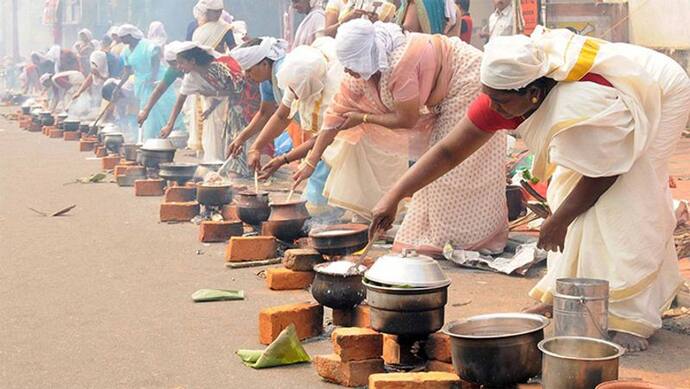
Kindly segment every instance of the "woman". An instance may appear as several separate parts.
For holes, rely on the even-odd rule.
[[[295,175],[297,181],[308,177],[322,156],[332,169],[324,190],[330,203],[337,204],[346,198],[359,198],[356,211],[370,218],[371,210],[378,200],[403,172],[408,160],[408,147],[401,143],[405,133],[402,129],[414,129],[418,135],[430,134],[430,140],[414,139],[412,145],[425,149],[429,142],[435,144],[445,137],[463,116],[468,105],[479,92],[478,75],[482,52],[455,38],[417,34],[404,35],[398,25],[356,20],[342,26],[336,39],[338,56],[350,77],[345,80],[328,113],[313,150]],[[395,249],[412,248],[434,255],[440,255],[445,244],[450,243],[465,249],[502,252],[507,238],[507,214],[505,194],[505,136],[497,136],[476,155],[441,179],[415,195],[396,239]],[[350,134],[341,131],[363,124],[362,128]],[[432,115],[420,115],[421,110],[431,111]],[[358,143],[359,152],[350,151]],[[325,149],[336,140],[325,155]]]
[[[497,128],[517,128],[535,157],[532,175],[543,181],[550,180],[547,197],[554,214],[542,224],[539,247],[550,251],[547,274],[529,294],[542,303],[529,311],[549,313],[557,278],[584,277],[609,280],[609,328],[615,341],[632,351],[644,350],[648,344],[646,339],[661,327],[661,313],[668,307],[681,284],[673,241],[675,221],[668,185],[667,162],[687,121],[690,107],[690,80],[681,67],[668,57],[648,49],[621,43],[611,43],[573,34],[567,30],[548,30],[538,27],[531,36],[494,37],[487,46],[481,72],[484,94],[474,102],[467,115],[450,135],[420,160],[377,205],[371,231],[388,228],[399,201],[435,180],[487,142]]]
[[[153,21],[149,26],[147,35],[147,39],[162,48],[167,44],[168,36],[163,23],[159,21]]]
[[[72,116],[83,118],[87,117],[91,113],[90,96],[83,95],[75,98],[75,94],[84,80],[84,76],[79,71],[73,70],[54,74],[47,73],[43,75],[40,80],[41,84],[48,92],[49,104],[51,112],[57,112],[58,107],[63,110],[67,111]]]
[[[137,141],[138,133],[138,126],[136,120],[136,115],[139,103],[134,93],[133,81],[129,80],[124,83],[122,87],[118,87],[119,80],[111,78],[105,81],[101,91],[101,95],[104,101],[112,102],[113,107],[112,111],[112,121],[120,130],[124,135],[126,143],[133,143]]]
[[[306,15],[296,30],[293,41],[291,45],[291,49],[304,45],[311,45],[316,38],[316,34],[324,29],[325,25],[325,12],[321,5],[321,0],[292,0],[292,8],[298,13]]]
[[[416,32],[421,32],[429,34],[445,34],[449,36],[459,36],[459,30],[454,28],[457,24],[458,19],[457,15],[459,10],[452,0],[402,0],[396,15],[396,23],[402,26],[405,31]]]
[[[355,0],[329,0],[326,7],[325,16],[325,27],[324,34],[328,36],[335,37],[338,29],[341,25],[351,20],[357,19],[365,16],[373,21],[389,22],[395,20],[396,10],[396,6],[389,1],[385,0],[378,1],[374,12],[373,6],[369,9],[358,9],[354,7],[359,3]]]
[[[334,39],[329,37],[318,38],[311,46],[299,46],[285,57],[284,64],[276,76],[278,86],[285,94],[279,107],[250,148],[248,152],[249,166],[256,170],[262,170],[260,179],[266,179],[283,166],[304,157],[314,144],[316,135],[322,126],[324,115],[338,90],[344,74],[342,66],[337,59]],[[310,139],[287,154],[275,157],[262,169],[260,165],[260,153],[279,136],[297,113],[302,128],[308,133]],[[304,193],[311,216],[325,216],[326,211],[331,215],[333,210],[327,206],[327,200],[322,194],[329,169],[325,163],[319,162],[315,172],[309,179]]]
[[[259,84],[261,103],[258,111],[244,129],[235,136],[228,148],[228,154],[246,161],[246,156],[242,154],[246,144],[261,131],[278,108],[278,104],[283,98],[283,93],[278,86],[276,76],[282,65],[288,45],[285,40],[267,37],[253,39],[233,50],[230,54],[238,63],[247,77],[252,81]]]
[[[180,92],[182,99],[178,99],[178,103],[169,120],[171,124],[180,112],[187,95],[196,94],[215,98],[214,102],[203,114],[203,119],[214,121],[215,125],[204,129],[202,140],[205,161],[215,161],[224,160],[226,141],[234,133],[238,132],[251,120],[258,108],[259,98],[258,87],[254,84],[243,80],[240,67],[232,57],[222,56],[215,58],[217,54],[209,48],[203,47],[193,42],[186,42],[173,46],[177,53],[177,68],[186,74]],[[231,171],[247,178],[251,173],[242,160],[235,160],[230,167]],[[162,137],[169,135],[170,123],[161,132]],[[206,130],[213,127],[213,132]]]
[[[78,58],[78,61],[80,65],[80,69],[86,77],[90,72],[90,57],[92,53],[96,50],[96,48],[93,42],[93,36],[90,30],[86,29],[81,29],[78,34],[78,39],[74,44],[73,48]]]
[[[134,92],[140,103],[140,107],[144,108],[150,97],[156,84],[160,81],[165,71],[165,67],[161,65],[161,48],[149,40],[143,38],[143,32],[134,26],[125,24],[119,28],[118,33],[120,38],[127,46],[122,55],[125,67],[121,83],[125,82],[130,76],[134,74]],[[161,97],[159,102],[150,113],[148,119],[143,125],[139,140],[144,141],[150,138],[156,138],[173,108],[175,101],[175,94],[170,90]],[[182,126],[181,122],[177,125]]]

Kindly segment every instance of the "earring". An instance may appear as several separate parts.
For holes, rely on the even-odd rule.
[[[538,98],[536,97],[532,97],[531,102],[534,104],[538,103]]]

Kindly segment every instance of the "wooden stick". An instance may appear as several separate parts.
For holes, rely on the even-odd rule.
[[[254,175],[254,177],[255,191],[257,195],[259,192],[258,175],[258,170],[255,170]]]
[[[273,259],[262,260],[243,262],[237,262],[227,263],[224,265],[228,268],[234,269],[247,268],[264,266],[277,264],[282,262],[282,258],[275,258]]]

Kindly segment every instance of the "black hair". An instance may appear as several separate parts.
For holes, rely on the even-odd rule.
[[[102,37],[101,41],[107,45],[109,45],[113,42],[112,38],[108,35],[107,34]]]
[[[532,89],[536,88],[544,92],[548,90],[556,81],[548,77],[545,76],[540,78],[533,81],[526,86],[521,89],[506,91],[510,93],[515,93],[520,95],[524,95],[528,93]]]
[[[470,0],[457,0],[457,3],[458,5],[465,14],[467,14],[469,13],[470,5]]]
[[[206,66],[210,64],[214,59],[214,57],[204,50],[198,47],[193,48],[180,53],[179,54],[181,57],[187,60],[193,60],[198,65],[202,66]]]
[[[105,85],[104,85],[102,89],[102,97],[107,101],[112,101],[113,96],[114,92],[117,87],[117,83],[109,83]]]
[[[258,46],[264,41],[260,38],[253,38],[248,41],[244,43],[240,46],[238,47],[249,47]],[[273,65],[274,61],[269,58],[265,57],[262,61],[268,61],[269,65]]]

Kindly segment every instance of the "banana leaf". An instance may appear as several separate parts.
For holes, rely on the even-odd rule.
[[[192,299],[196,302],[208,302],[221,301],[240,300],[244,300],[244,291],[240,290],[233,290],[211,289],[201,289],[192,294]]]
[[[248,350],[242,349],[237,351],[236,353],[245,365],[257,369],[307,362],[311,361],[310,357],[304,349],[297,335],[294,324],[290,324],[287,328],[285,328],[273,342],[264,350]]]

